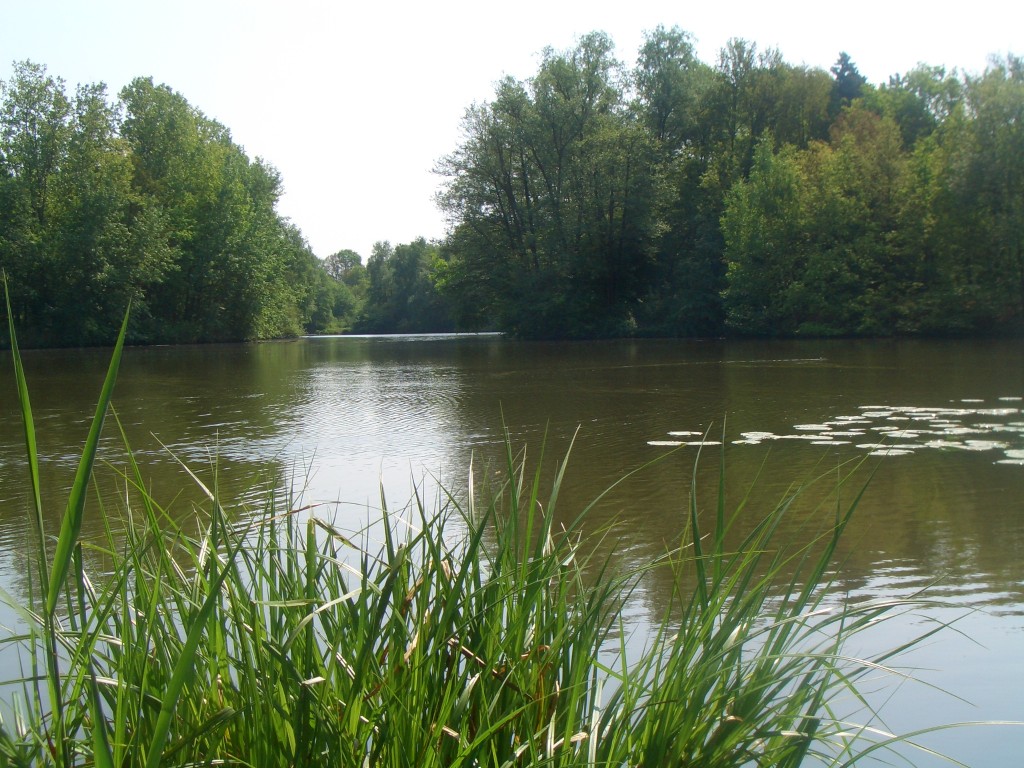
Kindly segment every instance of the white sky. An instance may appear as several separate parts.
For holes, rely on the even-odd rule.
[[[844,49],[871,83],[880,83],[920,62],[982,72],[990,54],[1024,53],[1024,2],[982,0],[972,3],[861,0],[849,3],[787,0],[617,0],[400,1],[222,0],[155,2],[148,0],[0,0],[0,79],[9,79],[11,62],[31,59],[66,80],[69,93],[77,83],[105,82],[112,96],[136,76],[149,76],[181,93],[191,104],[228,127],[250,156],[261,156],[281,171],[286,191],[278,209],[301,229],[319,257],[350,247],[367,259],[374,241],[407,242],[419,236],[438,238],[445,234],[444,220],[432,201],[441,179],[432,173],[435,162],[458,145],[460,117],[471,103],[490,99],[494,83],[506,74],[523,79],[535,74],[542,48],[569,49],[579,36],[595,29],[607,32],[616,43],[618,57],[631,66],[645,30],[676,25],[696,36],[699,58],[711,64],[729,37],[742,37],[764,48],[778,46],[787,62],[829,68]]]

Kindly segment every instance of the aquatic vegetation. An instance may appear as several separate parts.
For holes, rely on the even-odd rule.
[[[1019,464],[1024,443],[1024,422],[1008,420],[1021,414],[1021,408],[1004,406],[992,408],[979,407],[987,401],[979,398],[966,398],[958,401],[973,407],[939,407],[860,405],[858,414],[837,415],[820,423],[794,424],[792,434],[780,434],[764,431],[745,431],[729,443],[733,445],[758,445],[764,442],[779,440],[803,440],[813,445],[826,446],[854,445],[860,451],[870,451],[869,455],[894,457],[912,454],[917,449],[970,451],[975,452],[1001,451],[1003,455],[993,462],[1000,464]],[[699,442],[668,441],[659,439],[647,441],[647,445],[659,447],[709,444]],[[878,433],[887,442],[857,442],[835,438],[863,437],[868,431]],[[998,397],[1000,403],[1019,402],[1022,398],[1015,396]],[[675,430],[668,435],[687,435],[698,433]],[[916,422],[909,429],[906,422]],[[1000,439],[980,439],[996,436]]]

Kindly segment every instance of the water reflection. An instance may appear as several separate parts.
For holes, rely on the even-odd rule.
[[[963,583],[972,571],[997,594],[1021,595],[1024,418],[1021,413],[1024,361],[1018,344],[997,342],[675,342],[519,343],[488,337],[421,339],[312,339],[283,343],[127,350],[115,398],[117,414],[158,498],[175,498],[189,482],[171,453],[217,483],[227,492],[254,501],[263,487],[290,477],[316,502],[338,502],[349,525],[357,526],[377,502],[381,483],[392,504],[402,504],[417,486],[431,496],[438,480],[461,487],[472,463],[493,477],[502,465],[502,428],[542,466],[546,483],[579,429],[563,491],[565,522],[623,474],[681,445],[677,452],[614,489],[592,512],[589,525],[596,530],[618,520],[623,533],[613,546],[616,556],[635,564],[657,557],[681,538],[688,495],[695,482],[702,506],[713,505],[721,459],[725,461],[732,504],[756,485],[755,506],[776,503],[792,483],[843,472],[844,463],[878,451],[868,464],[874,475],[843,553],[850,580],[871,575],[881,562],[907,563],[937,578],[946,573]],[[104,350],[25,353],[37,421],[49,525],[55,530],[107,360]],[[0,425],[0,538],[23,550],[27,533],[22,437],[14,398],[3,398]],[[795,508],[792,535],[821,515],[820,500]],[[118,465],[121,439],[109,423],[103,441],[104,458]],[[5,390],[13,392],[8,365],[0,361]],[[101,531],[94,516],[86,521],[86,535]],[[178,501],[184,515],[192,512],[188,493]]]
[[[881,341],[520,343],[489,337],[421,339],[336,338],[262,344],[126,350],[114,403],[156,498],[170,501],[183,519],[193,516],[188,478],[166,449],[217,482],[226,493],[252,502],[266,485],[292,477],[308,500],[349,528],[362,528],[377,503],[381,482],[392,506],[402,506],[416,487],[431,501],[437,478],[460,489],[472,463],[480,486],[501,473],[504,428],[548,484],[578,430],[560,500],[559,520],[567,523],[626,472],[657,460],[612,489],[591,512],[585,525],[592,531],[615,525],[599,552],[626,567],[649,563],[683,540],[691,489],[703,514],[714,512],[721,461],[726,465],[729,509],[749,500],[731,535],[738,539],[794,486],[817,479],[790,511],[780,539],[798,544],[821,530],[869,483],[837,556],[836,591],[845,595],[894,595],[927,587],[938,596],[988,612],[968,632],[991,633],[997,648],[1007,632],[1024,638],[1024,400],[1024,352],[1018,342]],[[108,359],[105,350],[25,353],[39,433],[49,527],[55,529]],[[0,577],[8,589],[20,592],[31,538],[21,433],[9,357],[0,358],[0,434]],[[664,614],[672,586],[655,570],[627,610],[636,621]],[[993,709],[975,716],[1024,718],[1016,688],[1022,682],[1018,665],[997,697],[984,689]],[[115,467],[121,460],[120,439],[109,423],[101,450]],[[101,527],[91,511],[83,533],[97,536]]]

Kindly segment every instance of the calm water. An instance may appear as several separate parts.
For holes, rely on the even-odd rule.
[[[324,502],[319,512],[360,528],[383,487],[392,506],[406,503],[415,486],[434,494],[435,479],[462,486],[472,463],[479,477],[500,463],[503,424],[549,474],[579,428],[561,504],[567,518],[628,470],[675,449],[670,457],[630,479],[598,505],[588,525],[618,524],[606,546],[626,564],[647,562],[680,538],[700,440],[724,444],[704,448],[695,480],[698,496],[712,509],[720,457],[724,455],[731,495],[736,500],[754,485],[747,525],[795,483],[829,475],[796,511],[786,535],[798,538],[833,508],[817,506],[854,458],[869,456],[846,498],[875,472],[838,557],[837,592],[860,596],[906,596],[924,589],[950,606],[900,619],[877,642],[894,644],[940,621],[957,619],[956,626],[904,661],[919,678],[964,697],[968,703],[913,683],[899,688],[884,711],[886,727],[901,730],[949,720],[1024,719],[1024,351],[1020,342],[685,342],[519,343],[486,337],[325,338],[255,345],[130,349],[125,355],[114,403],[137,454],[144,456],[156,498],[173,499],[187,482],[168,449],[211,481],[215,458],[219,485],[244,498],[255,499],[258,488],[284,475],[305,489],[306,500]],[[47,485],[43,494],[55,528],[107,362],[106,351],[25,352]],[[0,585],[23,595],[29,536],[22,438],[9,357],[0,357]],[[1019,765],[1024,728],[949,731],[926,741],[973,766]],[[629,611],[638,623],[662,613],[669,588],[652,576]],[[121,451],[109,428],[104,454],[116,464]],[[187,493],[173,505],[184,516],[191,512]]]

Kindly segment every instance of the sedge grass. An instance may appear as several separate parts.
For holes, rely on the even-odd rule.
[[[858,699],[857,681],[883,668],[898,649],[866,660],[845,657],[845,641],[900,607],[897,602],[824,607],[827,567],[856,502],[841,510],[820,540],[793,552],[778,548],[773,539],[793,497],[765,510],[737,509],[762,520],[738,547],[728,548],[723,472],[713,531],[705,537],[695,496],[690,498],[688,541],[649,568],[668,568],[677,586],[673,608],[653,630],[639,658],[628,660],[618,610],[644,573],[618,574],[609,563],[593,562],[581,530],[586,510],[567,528],[555,527],[564,460],[549,493],[541,494],[541,475],[506,441],[506,474],[498,488],[445,494],[434,504],[418,496],[396,513],[381,498],[380,523],[360,537],[338,530],[325,516],[283,493],[269,494],[262,510],[235,517],[213,487],[197,534],[185,529],[150,494],[130,451],[122,474],[124,506],[112,511],[97,497],[96,512],[107,524],[102,555],[113,567],[96,581],[87,574],[79,533],[97,442],[113,385],[123,337],[118,342],[55,546],[49,547],[38,491],[34,491],[39,565],[30,606],[4,596],[22,615],[26,630],[3,641],[29,661],[0,729],[0,764],[24,766],[494,766],[795,766],[807,763],[845,765],[898,739],[867,722],[860,728],[840,719],[835,703]],[[11,336],[33,490],[39,487],[31,409],[12,327]]]

